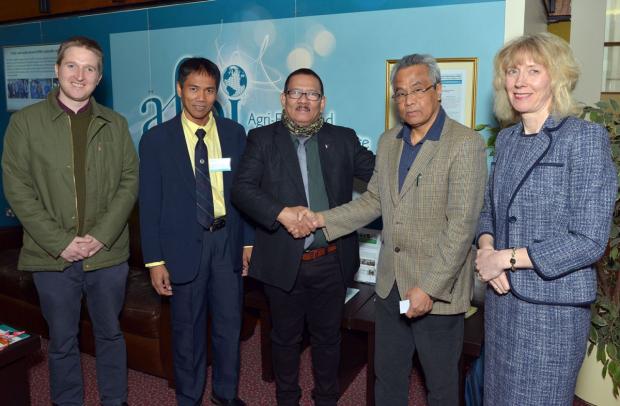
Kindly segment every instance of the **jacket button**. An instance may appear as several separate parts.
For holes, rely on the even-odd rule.
[[[510,216],[508,220],[510,224],[511,223],[515,223],[517,220],[518,219],[514,216]]]
[[[400,248],[399,247],[395,247],[394,250],[396,253],[400,252]]]

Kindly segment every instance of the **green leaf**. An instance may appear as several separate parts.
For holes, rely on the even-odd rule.
[[[497,135],[498,134],[492,134],[488,137],[487,142],[487,146],[490,147],[494,147]]]
[[[479,124],[474,127],[475,132],[476,131],[481,131],[487,128],[489,126],[486,124]]]
[[[615,100],[614,99],[610,99],[610,104],[613,110],[617,112],[620,108],[620,104]]]
[[[606,355],[605,350],[603,345],[598,345],[597,348],[597,352],[596,359],[601,362],[606,363],[607,358]]]
[[[594,346],[593,343],[596,343],[598,338],[598,334],[596,329],[594,328],[590,328],[589,334],[589,338],[590,344],[588,348],[588,356],[591,353]]]
[[[613,246],[613,247],[610,252],[610,257],[612,257],[614,259],[618,258],[618,246]]]
[[[617,360],[618,358],[618,350],[616,346],[612,343],[607,343],[606,348],[607,355],[613,360]]]
[[[611,361],[608,366],[608,370],[609,374],[612,378],[614,381],[619,382],[620,380],[620,362],[616,361]]]
[[[602,369],[601,374],[603,379],[605,379],[607,372],[608,368],[608,364],[605,364]]]
[[[599,327],[604,327],[608,325],[606,320],[599,315],[597,314],[592,317],[592,324]]]

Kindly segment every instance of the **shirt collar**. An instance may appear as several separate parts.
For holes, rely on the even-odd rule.
[[[442,106],[440,106],[437,116],[435,120],[423,138],[419,143],[422,143],[427,140],[435,141],[439,140],[442,132],[446,117],[446,114]],[[400,132],[398,133],[397,138],[403,138],[407,143],[411,143],[410,137],[408,136],[411,132],[412,128],[407,123],[403,123],[403,126]]]
[[[212,111],[209,114],[209,118],[205,126],[200,126],[187,118],[185,110],[184,109],[181,118],[183,125],[187,127],[194,135],[199,128],[203,128],[208,136],[213,128],[215,120]]]
[[[85,105],[76,112],[75,112],[70,108],[63,103],[62,102],[59,97],[60,92],[56,95],[56,99],[60,108],[68,114],[78,114],[83,112],[89,109],[91,104],[90,99],[90,97],[88,101]]]

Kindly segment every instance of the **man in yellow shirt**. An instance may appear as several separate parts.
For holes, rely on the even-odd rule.
[[[178,74],[177,93],[182,102],[183,111],[172,119],[151,129],[143,135],[140,145],[141,170],[140,189],[140,212],[143,255],[151,276],[152,285],[160,295],[171,297],[174,365],[177,403],[181,405],[201,405],[206,377],[206,338],[207,315],[211,314],[212,323],[213,369],[211,402],[216,405],[245,405],[237,396],[239,365],[239,338],[241,323],[242,289],[242,273],[246,272],[251,252],[253,232],[230,203],[230,188],[234,172],[245,147],[246,136],[243,127],[233,121],[215,116],[212,112],[220,81],[220,71],[214,63],[204,58],[189,58],[181,63]]]

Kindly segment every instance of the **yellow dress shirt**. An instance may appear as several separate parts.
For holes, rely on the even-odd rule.
[[[188,119],[183,111],[181,120],[185,139],[192,168],[195,173],[195,148],[199,139],[195,134],[198,128],[203,128],[206,133],[204,140],[207,146],[209,159],[217,159],[222,158],[222,155],[218,132],[212,112],[209,113],[209,120],[205,126],[199,126]],[[224,216],[226,212],[224,196],[223,175],[221,171],[210,171],[210,176],[214,208],[214,216],[217,218]],[[145,264],[146,267],[152,267],[165,264],[165,261],[159,261]]]
[[[181,118],[185,139],[192,168],[195,173],[195,148],[199,139],[194,133],[200,128],[204,129],[206,133],[204,140],[207,146],[209,159],[221,159],[222,155],[218,132],[212,112],[209,113],[209,120],[205,126],[200,126],[187,119],[184,111]],[[224,195],[223,176],[222,172],[210,170],[210,176],[214,208],[214,214],[215,218],[221,217],[226,214]]]

